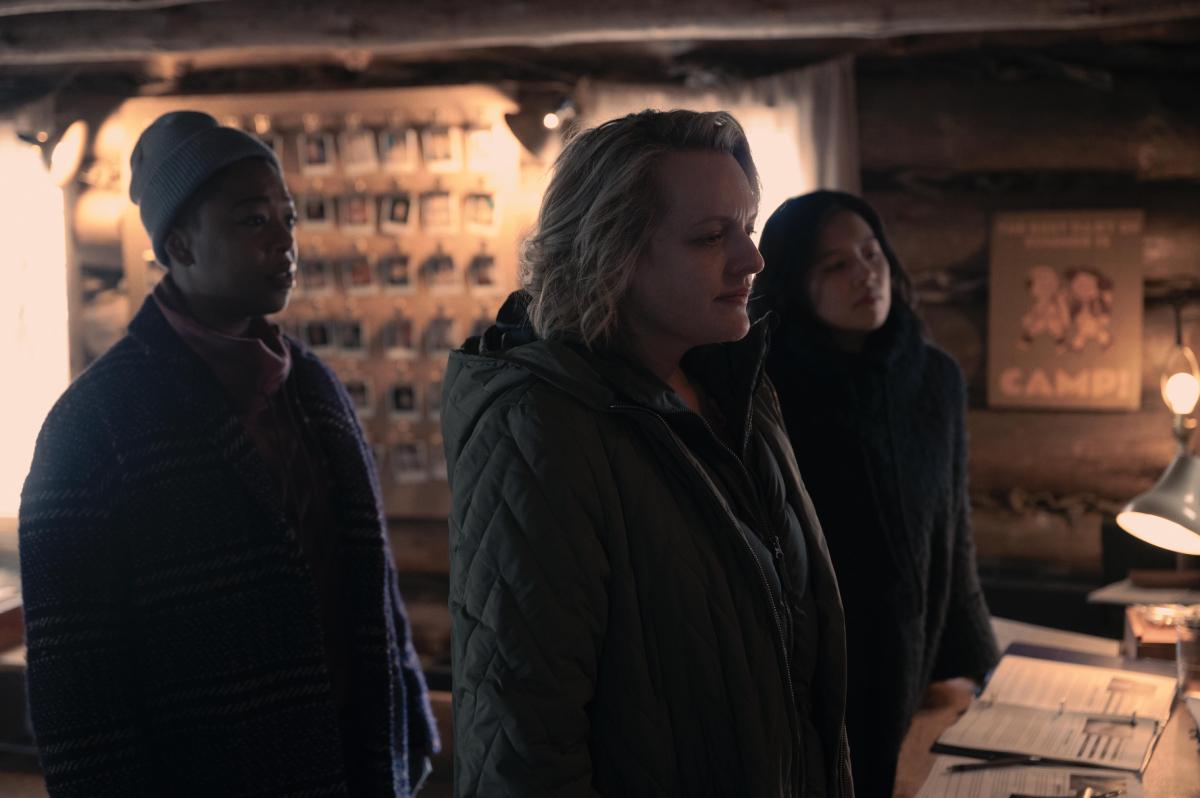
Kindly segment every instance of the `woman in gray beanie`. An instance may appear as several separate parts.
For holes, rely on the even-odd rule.
[[[410,796],[428,772],[428,757],[439,744],[390,555],[376,470],[346,391],[326,365],[262,318],[286,306],[296,266],[295,209],[273,152],[257,140],[197,111],[164,114],[143,133],[133,153],[131,191],[158,258],[170,271],[130,324],[128,335],[80,376],[55,405],[43,427],[22,497],[20,529],[31,716],[51,796]]]

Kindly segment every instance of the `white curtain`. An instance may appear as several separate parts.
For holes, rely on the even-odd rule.
[[[649,108],[667,110],[680,108],[701,111],[726,110],[745,127],[763,187],[759,227],[785,199],[820,188],[836,189],[856,194],[860,192],[857,122],[853,59],[845,57],[809,67],[710,90],[696,91],[680,87],[594,82],[580,99],[587,124],[594,125],[619,116]]]

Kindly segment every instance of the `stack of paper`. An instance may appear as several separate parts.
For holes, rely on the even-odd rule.
[[[991,756],[999,753],[1036,755],[1060,763],[1077,763],[1124,770],[1142,771],[1169,716],[1177,685],[1173,678],[1120,669],[1010,655],[1004,657],[981,696],[974,701],[966,713],[939,738],[934,750],[945,753]]]
[[[915,798],[962,798],[966,796],[977,798],[1007,798],[1011,795],[1075,797],[1083,788],[1091,787],[1096,796],[1122,790],[1121,798],[1144,798],[1143,787],[1139,778],[1131,774],[1114,771],[1075,767],[1004,767],[960,773],[948,772],[951,765],[979,761],[957,757],[939,756],[929,777]]]

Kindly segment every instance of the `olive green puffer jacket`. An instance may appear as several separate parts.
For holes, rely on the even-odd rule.
[[[558,341],[538,340],[504,349],[496,327],[450,355],[441,415],[454,504],[450,521],[455,784],[457,796],[658,796],[770,798],[804,795],[803,748],[777,602],[743,530],[675,427],[703,421],[645,367]],[[803,527],[781,541],[783,563],[809,561],[807,583],[816,601],[820,651],[812,684],[812,719],[824,742],[828,794],[853,797],[843,722],[846,672],[842,607],[826,546],[782,426],[771,386],[761,375],[768,333],[762,322],[743,341],[692,350],[684,366],[714,394],[735,385],[745,401],[728,428],[744,453],[750,438],[779,463],[779,485]]]

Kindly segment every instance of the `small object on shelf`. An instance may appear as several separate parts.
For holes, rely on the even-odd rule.
[[[1174,661],[1176,652],[1176,632],[1174,626],[1174,618],[1177,608],[1173,606],[1133,605],[1126,607],[1124,634],[1122,645],[1122,655],[1131,658],[1150,658]]]

